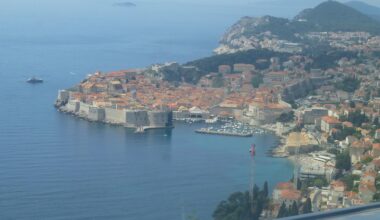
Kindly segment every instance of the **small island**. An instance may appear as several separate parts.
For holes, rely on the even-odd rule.
[[[120,7],[136,7],[137,5],[135,3],[131,2],[117,2],[113,4],[113,6]]]

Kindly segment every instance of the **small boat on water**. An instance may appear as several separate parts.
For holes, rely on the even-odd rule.
[[[39,83],[43,83],[43,79],[35,78],[37,77],[34,77],[30,78],[25,82],[33,84]]]
[[[137,129],[136,127],[135,133],[144,133],[145,131],[146,130],[142,127],[138,127]]]
[[[255,144],[252,144],[250,150],[249,151],[252,157],[254,157],[256,153],[255,146]]]

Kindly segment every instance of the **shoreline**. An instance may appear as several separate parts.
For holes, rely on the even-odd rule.
[[[97,123],[114,126],[118,126],[133,130],[137,133],[143,133],[149,130],[170,129],[174,129],[174,125],[168,126],[142,126],[138,127],[134,126],[128,126],[124,123],[116,122],[109,120],[110,121],[102,120],[92,120],[89,116],[82,112],[77,112],[71,111],[67,109],[66,105],[62,103],[57,100],[54,106],[59,112],[66,114],[71,115],[79,119],[94,123]],[[278,142],[267,151],[266,156],[273,158],[289,158],[291,161],[290,155],[286,151],[285,146],[285,142],[286,136],[278,134],[273,126],[269,125],[258,125],[254,126],[250,125],[252,127],[256,127],[266,131],[267,132],[272,134],[278,138]],[[254,134],[244,134],[223,132],[205,131],[198,129],[194,131],[196,133],[206,135],[218,135],[225,136],[246,138],[254,136]],[[236,119],[235,119],[236,122],[242,122]]]
[[[288,158],[292,157],[286,152],[285,146],[285,142],[286,138],[284,135],[280,134],[277,133],[275,129],[268,125],[260,125],[259,127],[270,132],[277,137],[279,141],[277,145],[277,146],[272,147],[272,148],[268,154],[272,157],[275,158]]]

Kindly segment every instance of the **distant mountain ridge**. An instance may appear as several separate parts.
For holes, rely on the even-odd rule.
[[[242,48],[247,49],[264,48],[263,43],[269,45],[271,39],[276,39],[281,44],[301,43],[304,34],[312,32],[367,32],[374,35],[380,35],[380,23],[371,17],[358,11],[347,5],[334,1],[329,0],[320,4],[313,8],[304,10],[292,19],[280,18],[270,16],[256,17],[243,17],[236,23],[225,33],[220,42],[220,46],[214,52],[218,54],[229,53],[238,51]]]
[[[352,1],[345,3],[345,4],[356,10],[373,18],[378,21],[380,21],[380,7],[378,7],[359,1]]]
[[[380,23],[376,21],[372,18],[356,10],[351,7],[341,3],[334,1],[328,1],[320,4],[312,9],[308,9],[302,12],[296,16],[296,20],[303,19],[315,27],[311,27],[317,31],[364,31],[372,33],[379,33],[380,29]]]

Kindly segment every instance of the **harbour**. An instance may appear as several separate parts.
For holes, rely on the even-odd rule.
[[[191,36],[194,32],[199,31],[199,24],[193,23],[194,14],[188,7],[199,10],[200,6],[179,7],[162,3],[162,8],[169,8],[182,14],[177,23],[159,30],[152,37],[150,25],[141,29],[136,27],[139,21],[147,20],[165,24],[171,15],[157,9],[156,2],[148,0],[126,14],[121,8],[109,7],[102,1],[70,1],[63,3],[64,7],[76,8],[78,19],[85,21],[85,28],[72,17],[55,17],[44,25],[40,25],[43,13],[36,14],[29,1],[23,1],[28,7],[17,7],[17,11],[29,17],[19,31],[16,19],[5,20],[4,26],[9,32],[1,37],[3,46],[0,52],[5,59],[0,60],[0,73],[10,73],[4,78],[0,97],[4,100],[0,122],[0,154],[1,164],[0,201],[1,219],[102,219],[155,220],[181,219],[182,208],[186,215],[193,213],[200,219],[209,220],[218,203],[232,192],[247,190],[250,159],[247,148],[254,142],[257,146],[257,158],[258,164],[257,183],[261,185],[266,180],[273,184],[291,177],[292,164],[285,160],[274,160],[265,155],[266,150],[273,144],[276,137],[270,134],[254,135],[249,138],[233,138],[225,136],[198,135],[193,131],[207,125],[198,122],[189,124],[174,122],[175,129],[148,130],[143,133],[135,134],[133,130],[115,124],[100,122],[89,123],[85,115],[73,117],[71,112],[64,114],[52,107],[57,90],[70,87],[81,81],[88,73],[98,70],[111,70],[144,66],[169,60],[184,62],[210,54],[227,23],[234,22],[241,14],[241,9],[232,11],[234,16],[217,16],[205,23],[205,30],[201,36]],[[35,86],[25,86],[30,72],[35,73],[46,82]],[[45,12],[65,16],[58,7],[48,8],[53,4],[45,0]],[[137,11],[144,7],[156,13]],[[206,10],[199,16],[209,15],[211,10]],[[37,34],[20,35],[26,31]],[[104,18],[109,21],[106,26],[103,22]],[[160,45],[158,41],[171,43]],[[86,10],[82,10],[78,5],[83,5]],[[158,12],[164,15],[156,17]],[[280,173],[275,176],[270,173]]]
[[[212,126],[200,128],[200,129],[195,130],[195,132],[200,134],[219,135],[226,136],[245,137],[251,137],[255,135],[258,135],[267,133],[265,130],[260,128],[251,126],[238,121],[228,121],[230,122],[216,124]]]

